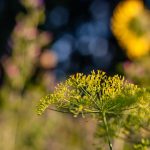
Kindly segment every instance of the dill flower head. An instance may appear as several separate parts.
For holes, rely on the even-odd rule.
[[[122,78],[117,75],[116,75],[112,77],[108,76],[103,72],[99,70],[97,72],[93,71],[89,75],[85,75],[81,73],[77,73],[77,74],[69,77],[66,81],[62,82],[56,86],[54,92],[41,99],[37,107],[38,114],[41,114],[47,108],[52,105],[56,105],[57,109],[72,113],[76,116],[81,113],[82,114],[98,112],[100,113],[102,111],[109,112],[110,110],[116,112],[120,112],[125,108],[130,106],[135,103],[138,100],[137,95],[140,91],[141,89],[137,87],[137,86],[127,82],[124,78]]]
[[[150,50],[150,34],[149,29],[150,25],[149,21],[150,17],[149,13],[144,7],[144,5],[142,1],[140,0],[125,0],[127,1],[122,1],[116,8],[113,15],[112,19],[112,23],[111,25],[112,31],[118,40],[120,44],[120,45],[124,47],[129,58],[138,58],[147,54]]]
[[[39,102],[37,106],[37,112],[40,116],[46,109],[54,110],[60,112],[73,114],[74,117],[78,117],[78,115],[82,115],[82,117],[89,117],[89,116],[93,117],[98,120],[97,125],[98,125],[96,133],[97,137],[104,137],[106,136],[110,138],[116,138],[118,133],[124,134],[127,139],[131,135],[135,134],[137,138],[137,134],[138,132],[141,139],[141,128],[144,127],[149,130],[150,123],[149,125],[150,117],[150,96],[149,91],[143,88],[139,88],[139,87],[125,80],[124,78],[117,75],[111,76],[107,76],[103,71],[97,70],[99,71],[92,71],[89,75],[85,75],[82,73],[78,73],[69,77],[68,79],[58,84],[55,89],[54,92],[42,98]],[[109,145],[111,149],[111,142],[112,141],[108,140]],[[52,106],[56,106],[53,109]]]

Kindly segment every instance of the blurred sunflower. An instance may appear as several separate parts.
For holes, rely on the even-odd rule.
[[[119,3],[115,10],[112,18],[112,22],[111,27],[112,27],[112,31],[118,40],[121,46],[123,46],[125,49],[129,58],[138,58],[147,54],[150,50],[150,20],[149,22],[150,17],[149,13],[144,7],[142,0],[127,0]]]

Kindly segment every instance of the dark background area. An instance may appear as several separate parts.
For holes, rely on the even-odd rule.
[[[116,64],[127,59],[111,32],[110,26],[110,22],[113,11],[116,6],[120,0],[63,0],[43,0],[46,10],[45,8],[46,19],[44,24],[39,27],[41,29],[50,32],[53,36],[53,40],[49,48],[50,49],[55,51],[58,56],[58,65],[56,69],[56,75],[60,76],[64,76],[66,74],[71,74],[77,72],[82,72],[87,73],[93,69],[101,69],[110,73],[116,72]],[[0,49],[0,57],[7,55],[11,55],[11,49],[8,40],[14,27],[16,23],[15,19],[16,15],[20,12],[27,12],[18,0],[0,0]],[[150,0],[144,0],[146,7],[150,6]],[[1,77],[3,71],[1,67]]]

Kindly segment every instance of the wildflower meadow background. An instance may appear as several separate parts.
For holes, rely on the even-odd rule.
[[[0,104],[0,150],[112,150],[150,150],[150,44],[150,0],[64,0],[0,0]]]

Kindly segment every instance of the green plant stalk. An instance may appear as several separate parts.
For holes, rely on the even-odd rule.
[[[112,150],[112,145],[109,134],[109,130],[108,126],[105,112],[102,113],[103,121],[105,127],[107,138],[108,143],[109,147],[110,150]]]

